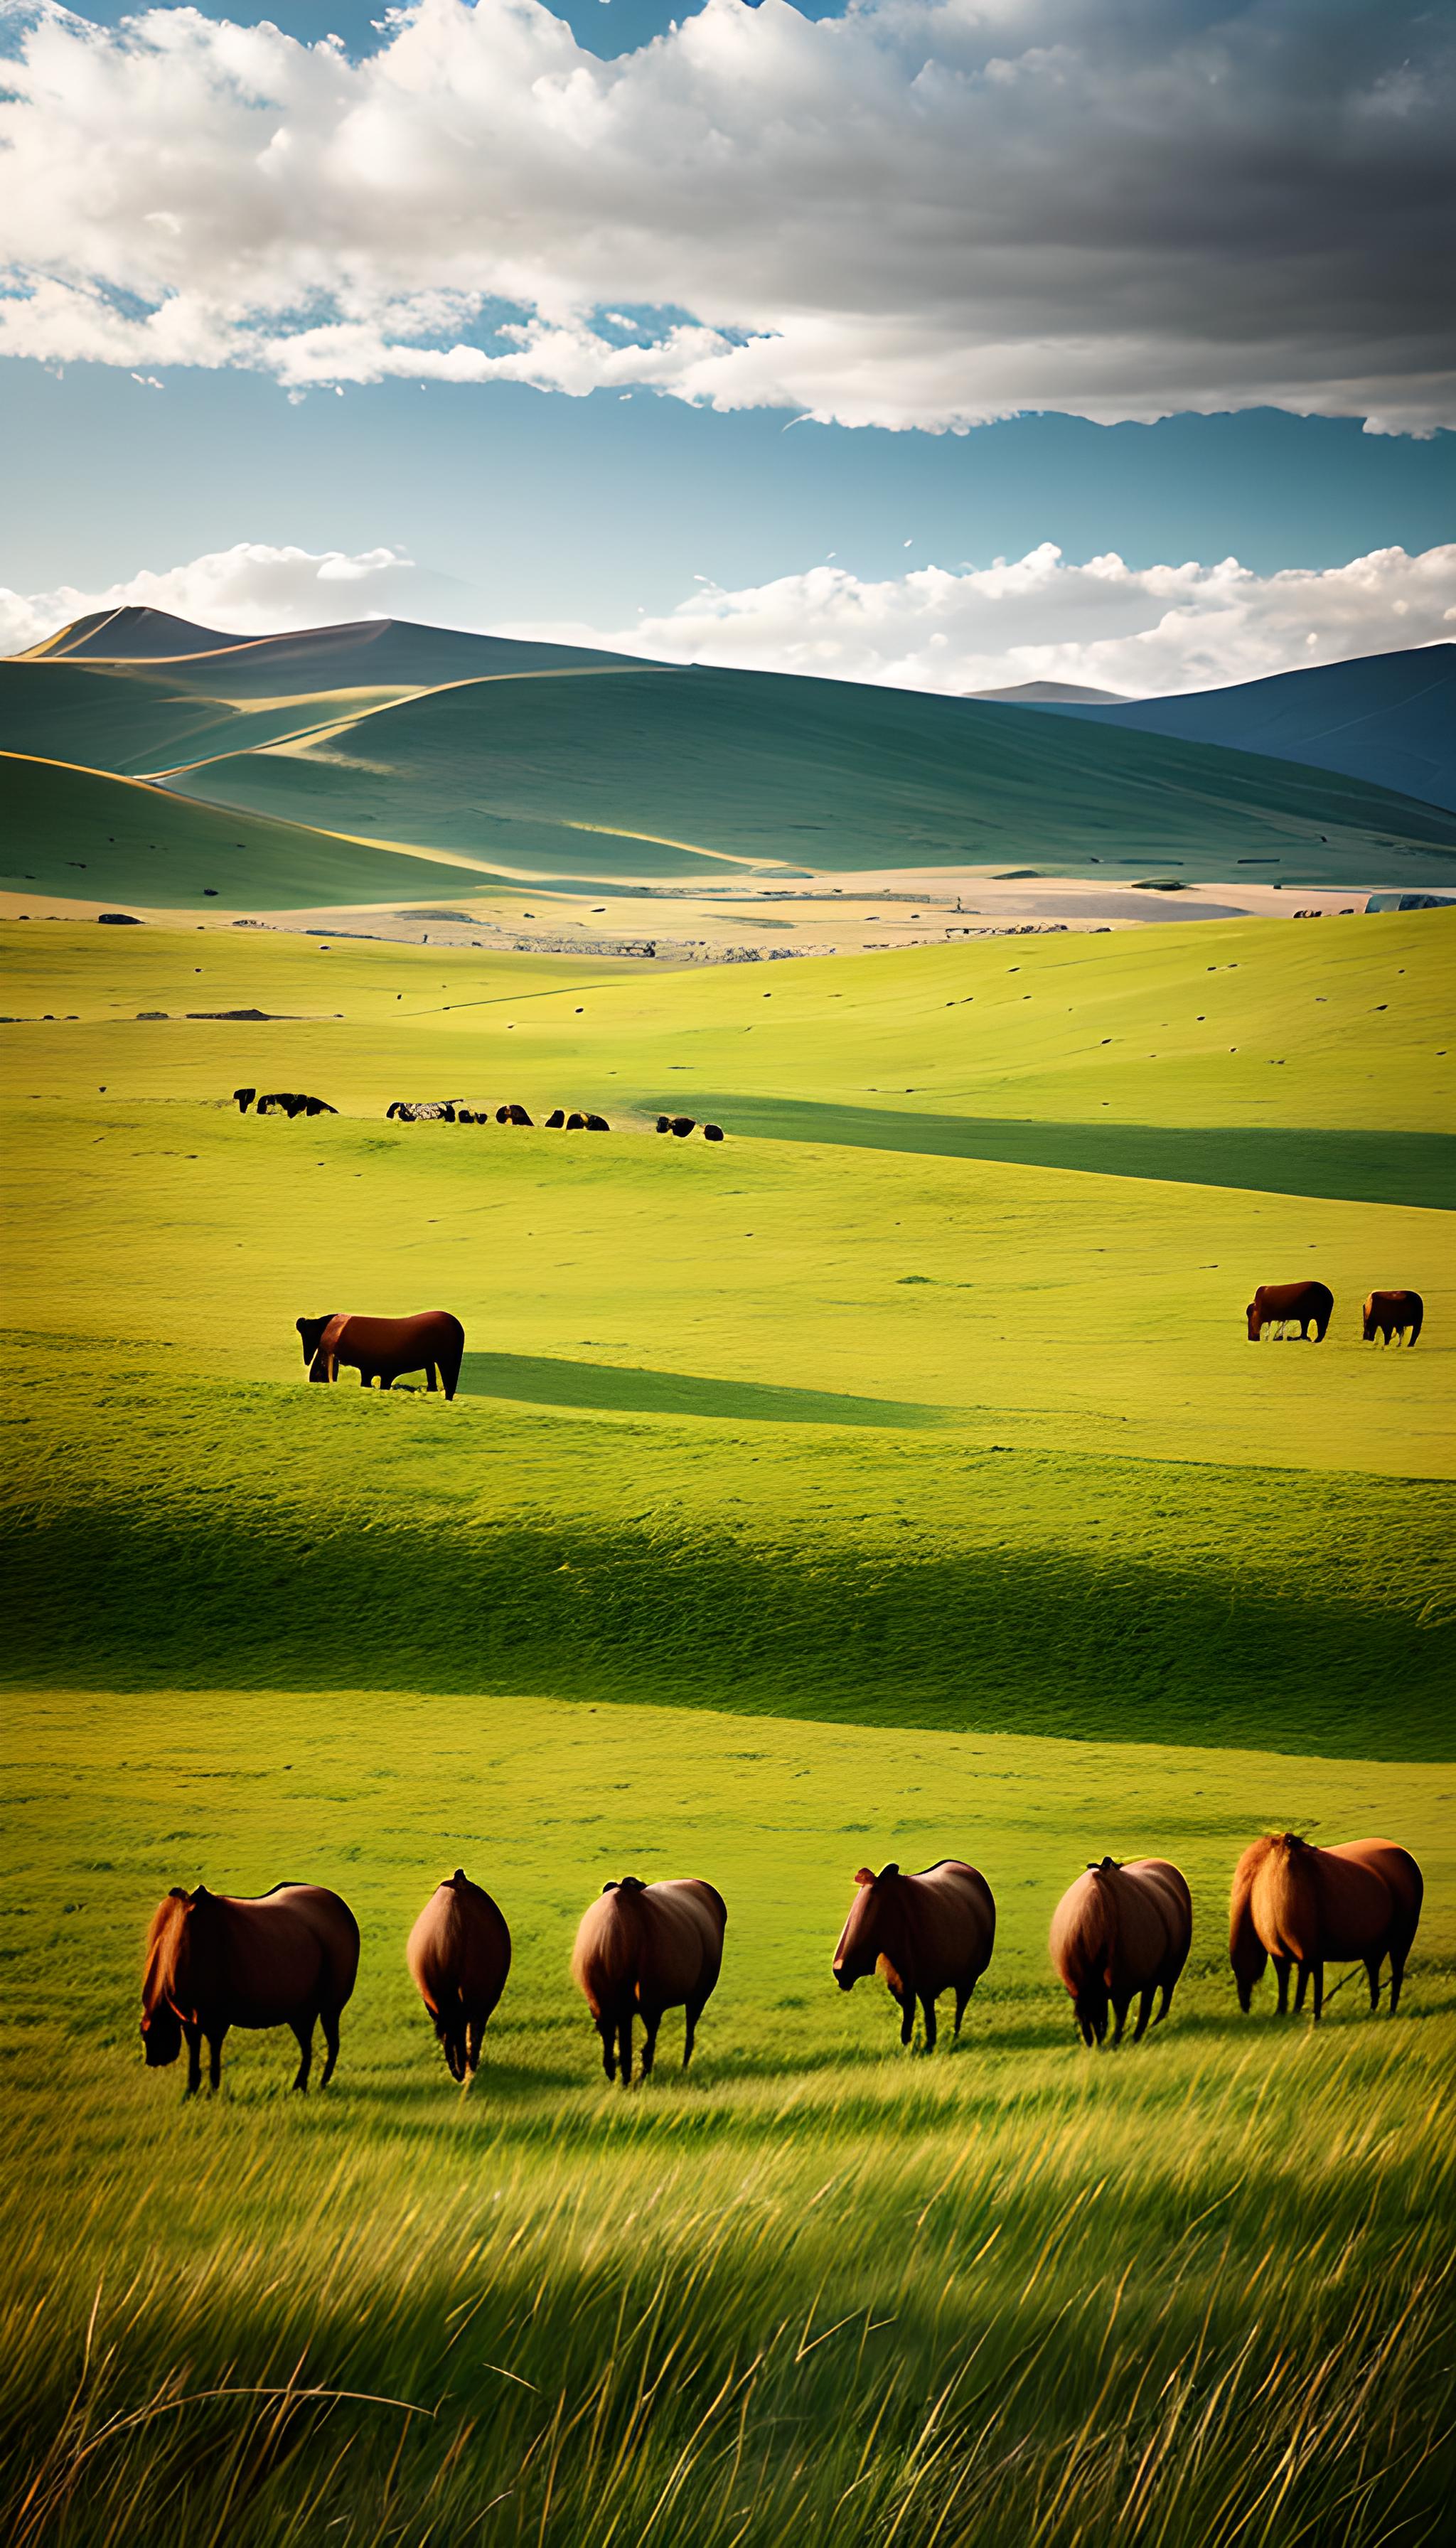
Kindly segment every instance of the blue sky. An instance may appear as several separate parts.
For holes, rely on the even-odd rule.
[[[672,650],[787,661],[797,611],[828,667],[879,678],[935,678],[922,643],[953,647],[942,679],[1040,647],[1123,648],[1101,671],[1141,686],[1269,669],[1269,649],[1342,651],[1450,634],[1446,571],[1343,573],[1374,552],[1430,560],[1456,527],[1456,374],[1433,287],[1451,226],[1443,107],[1456,102],[1456,47],[1404,0],[1144,0],[864,1],[837,31],[777,1],[671,14],[655,0],[564,0],[559,19],[514,0],[433,0],[387,24],[328,0],[180,16],[123,29],[120,7],[16,30],[17,94],[0,112],[0,194],[11,197],[11,295],[0,302],[0,429],[25,466],[0,564],[19,637],[47,609],[170,576],[163,599],[207,592],[242,626],[296,602],[315,617],[385,606],[465,624],[570,626]],[[1158,571],[1234,557],[1259,588],[1165,588]],[[1015,592],[925,583],[1059,551]],[[869,609],[896,631],[846,655],[846,622]],[[1110,551],[1131,571],[1114,590],[1067,574]]]

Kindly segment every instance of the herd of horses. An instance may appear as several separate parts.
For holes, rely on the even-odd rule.
[[[289,1883],[253,1899],[174,1888],[156,1909],[146,1940],[140,2027],[147,2066],[167,2066],[188,2048],[188,2095],[199,2090],[205,2045],[212,2088],[220,2086],[224,2040],[230,2029],[291,2028],[301,2050],[295,2089],[308,2089],[316,2026],[324,2034],[326,2085],[338,2055],[340,2016],[354,1989],[361,1945],[359,1925],[342,1897],[322,1886]],[[1394,2017],[1420,1913],[1424,1880],[1411,1854],[1383,1838],[1324,1848],[1288,1832],[1257,1838],[1238,1860],[1230,1891],[1228,1953],[1241,2009],[1272,1961],[1283,2015],[1295,1974],[1297,2013],[1312,1989],[1314,2020],[1322,2015],[1326,1963],[1364,1964],[1373,2011],[1379,2004],[1382,1965],[1389,1961],[1389,2011]],[[632,2080],[635,2025],[642,2024],[641,2076],[651,2075],[663,2015],[684,2011],[683,2068],[690,2060],[696,2028],[721,1971],[727,1911],[722,1895],[705,1879],[651,1881],[629,1876],[607,1883],[583,1914],[571,1965],[599,2039],[606,2079]],[[1184,1874],[1167,1861],[1101,1859],[1076,1878],[1054,1909],[1047,1947],[1085,2045],[1119,2044],[1136,2000],[1135,2043],[1166,2016],[1192,1945],[1192,1899]],[[831,1969],[841,1991],[878,1971],[900,2013],[900,2044],[910,2046],[919,2009],[927,2052],[936,2048],[938,2001],[954,1993],[956,2036],[976,1983],[992,1961],[997,1910],[987,1879],[970,1864],[950,1859],[917,1873],[862,1867]],[[477,2070],[487,2026],[504,1991],[512,1959],[509,1927],[496,1900],[458,1868],[425,1903],[407,1940],[406,1959],[453,2077],[464,2084]]]
[[[1297,1326],[1302,1340],[1307,1340],[1312,1325],[1317,1343],[1323,1340],[1333,1310],[1333,1294],[1323,1282],[1308,1281],[1258,1286],[1246,1308],[1248,1340],[1258,1341],[1266,1327],[1285,1336],[1291,1326]],[[1384,1346],[1395,1336],[1398,1343],[1415,1344],[1423,1323],[1423,1297],[1411,1290],[1377,1290],[1368,1295],[1362,1309],[1362,1337],[1367,1343],[1379,1335]]]

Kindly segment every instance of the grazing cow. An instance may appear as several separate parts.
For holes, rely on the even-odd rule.
[[[245,1114],[257,1091],[251,1087],[235,1089],[231,1096],[237,1105],[240,1114]]]
[[[476,1118],[473,1111],[462,1106],[458,1111],[456,1120],[460,1123],[474,1125]]]
[[[911,2045],[917,2000],[923,2012],[926,2051],[934,2051],[937,2039],[937,1999],[949,1988],[956,1993],[955,2037],[958,2037],[964,2010],[976,1982],[990,1962],[995,1937],[996,1906],[984,1877],[969,1864],[948,1859],[916,1874],[906,1874],[892,1862],[877,1876],[863,1866],[854,1878],[859,1890],[835,1952],[832,1970],[842,1992],[878,1969],[901,2012],[901,2044]]]
[[[1363,1305],[1363,1340],[1371,1341],[1378,1332],[1383,1344],[1389,1344],[1392,1334],[1412,1346],[1420,1334],[1423,1321],[1423,1300],[1419,1294],[1409,1290],[1373,1291]]]
[[[506,1109],[510,1125],[531,1128],[533,1120],[523,1106],[513,1103]]]
[[[1323,1341],[1332,1311],[1334,1297],[1325,1285],[1313,1281],[1258,1286],[1246,1310],[1248,1340],[1259,1340],[1264,1324],[1298,1323],[1302,1340],[1307,1340],[1310,1324],[1315,1326],[1315,1341]]]
[[[1162,1992],[1156,2023],[1165,2017],[1191,1946],[1192,1908],[1188,1885],[1178,1868],[1158,1859],[1121,1864],[1105,1856],[1071,1884],[1053,1915],[1048,1942],[1051,1959],[1072,1999],[1077,2026],[1088,2047],[1105,2041],[1110,2004],[1115,2018],[1114,2046],[1122,2041],[1129,2006],[1136,1995],[1140,2001],[1133,2042],[1139,2041],[1147,2028],[1156,1991]]]
[[[429,1393],[441,1382],[448,1403],[455,1395],[464,1347],[464,1327],[451,1314],[436,1310],[401,1319],[332,1314],[296,1320],[311,1383],[335,1382],[340,1365],[359,1369],[362,1388],[368,1389],[376,1378],[386,1393],[403,1374],[424,1370]]]
[[[684,1116],[678,1116],[671,1119],[670,1128],[673,1135],[678,1138],[685,1138],[693,1131],[695,1119]]]
[[[574,1111],[568,1116],[565,1129],[572,1131],[586,1129],[586,1117],[579,1111]]]
[[[337,2059],[340,2014],[353,1992],[361,1938],[353,1914],[337,1894],[318,1885],[284,1884],[257,1898],[215,1897],[201,1884],[192,1894],[174,1887],[154,1914],[146,1940],[141,2026],[146,2066],[166,2066],[176,2060],[184,2039],[188,2048],[188,2096],[201,2086],[201,2043],[209,2044],[211,2089],[220,2085],[223,2042],[230,2026],[261,2030],[287,2024],[297,2037],[301,2058],[294,2089],[308,2090],[315,2023],[321,2023],[327,2054],[319,2085],[327,2085]]]
[[[721,1142],[725,1138],[722,1128],[715,1124],[710,1123],[703,1126],[703,1136],[706,1141]]]
[[[585,1129],[596,1132],[606,1132],[610,1130],[607,1120],[598,1114],[589,1113],[586,1118]]]
[[[502,1104],[496,1109],[496,1122],[500,1125],[508,1125],[512,1119],[510,1107]]]
[[[671,1133],[672,1128],[671,1120],[666,1115],[660,1115],[656,1124],[656,1132],[660,1135]]]
[[[566,1119],[562,1109],[558,1106],[546,1120],[546,1129],[563,1129]]]
[[[451,1878],[441,1883],[415,1921],[407,1944],[407,1961],[443,2050],[452,2076],[461,2083],[478,2068],[485,2028],[503,1991],[511,1960],[511,1942],[505,1919],[491,1895],[457,1868]]]
[[[1290,1966],[1298,1968],[1296,2012],[1303,2008],[1307,1987],[1313,1977],[1315,2021],[1321,2017],[1325,1960],[1364,1962],[1373,2010],[1378,2006],[1380,1965],[1390,1956],[1390,2015],[1395,2015],[1423,1898],[1423,1880],[1416,1861],[1400,1846],[1378,1838],[1323,1849],[1286,1832],[1258,1839],[1243,1854],[1234,1872],[1230,1897],[1229,1952],[1241,2008],[1246,2012],[1267,1958],[1273,1960],[1278,1987],[1278,2013],[1287,2013]]]
[[[302,1112],[309,1118],[314,1118],[323,1114],[336,1115],[337,1110],[322,1100],[313,1096],[308,1096],[302,1100]]]
[[[572,1968],[601,2039],[605,2074],[631,2082],[633,2017],[641,2015],[645,2030],[642,2057],[642,2077],[651,2075],[662,2015],[680,2004],[686,2010],[682,2067],[689,2062],[698,2018],[717,1981],[721,1965],[727,1907],[713,1885],[701,1879],[644,1882],[631,1876],[606,1884],[580,1922]]]

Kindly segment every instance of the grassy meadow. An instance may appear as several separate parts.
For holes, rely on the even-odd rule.
[[[0,2306],[0,2502],[17,2540],[312,2542],[819,2543],[831,2548],[1438,2540],[1450,2505],[1449,2260],[1456,1952],[1451,1752],[1452,1255],[1445,1194],[1452,922],[1434,912],[1302,927],[1237,922],[648,977],[632,966],[204,929],[9,928],[4,1060],[9,1616],[4,2060],[8,2282]],[[146,2073],[136,2039],[139,1937],[170,1882],[246,1892],[302,1875],[339,1886],[361,1917],[365,1953],[333,2086],[290,2100],[284,2039],[229,2038],[223,2097],[183,2107],[180,2072]],[[1427,1902],[1398,2022],[1370,2017],[1358,1975],[1320,2030],[1237,2012],[1223,1934],[1228,1872],[1247,1837],[1288,1824],[1327,1841],[1382,1830],[1421,1859]],[[725,1971],[684,2081],[670,2019],[649,2087],[609,2092],[567,1964],[576,1917],[606,1876],[703,1872],[730,1904]],[[969,1856],[997,1893],[998,1949],[956,2050],[906,2056],[879,1986],[838,1996],[828,1966],[859,1864]],[[1134,2051],[1084,2056],[1045,1956],[1055,1898],[1100,1854],[1173,1856],[1195,1891],[1195,1948],[1170,2023]],[[403,1966],[413,1912],[457,1863],[499,1894],[516,1937],[513,1974],[471,2092],[453,2089]],[[467,1325],[461,1396],[309,1389],[292,1322],[302,1312],[438,1306]],[[600,1106],[610,1138],[383,1122],[391,1098]],[[1337,1296],[1324,1346],[1246,1342],[1249,1289],[1307,1269]],[[1360,1344],[1358,1303],[1373,1283],[1420,1288],[1427,1327],[1413,1355]],[[341,1111],[308,1123],[237,1116],[233,1086],[313,1088]],[[710,1106],[724,1144],[655,1138],[656,1109]]]

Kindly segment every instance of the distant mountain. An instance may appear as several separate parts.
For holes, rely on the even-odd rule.
[[[1126,694],[1091,686],[1067,682],[1034,681],[1014,686],[962,693],[967,698],[990,703],[1040,705],[1080,704],[1090,705],[1125,701]]]
[[[129,605],[84,615],[31,648],[20,660],[94,658],[138,661],[216,651],[242,645],[247,641],[198,626],[166,612],[142,606]]]
[[[100,626],[79,656],[51,650],[0,665],[0,752],[29,757],[31,820],[18,862],[23,880],[179,904],[215,885],[220,898],[323,900],[320,842],[327,841],[336,902],[381,898],[380,853],[433,852],[526,880],[734,878],[1027,866],[1107,884],[1254,881],[1300,888],[1449,890],[1456,881],[1456,818],[1356,779],[1203,743],[1125,729],[1106,708],[993,703],[773,674],[662,665],[380,620],[132,660],[99,650],[165,634],[146,622]],[[40,762],[90,778],[72,789],[53,875],[41,817]],[[221,831],[183,856],[178,801],[234,811]],[[96,774],[148,782],[168,803],[102,807]],[[283,889],[296,856],[311,881],[296,897]],[[114,878],[124,824],[140,834],[125,862]],[[279,831],[265,862],[258,857],[259,825]],[[0,768],[0,791],[13,798],[21,774]]]
[[[1057,712],[1148,734],[1212,744],[1335,772],[1449,809],[1456,809],[1456,645],[1445,643],[1296,671],[1215,690],[1109,705],[1057,703]],[[1054,703],[1024,698],[1024,704],[1050,706]]]

